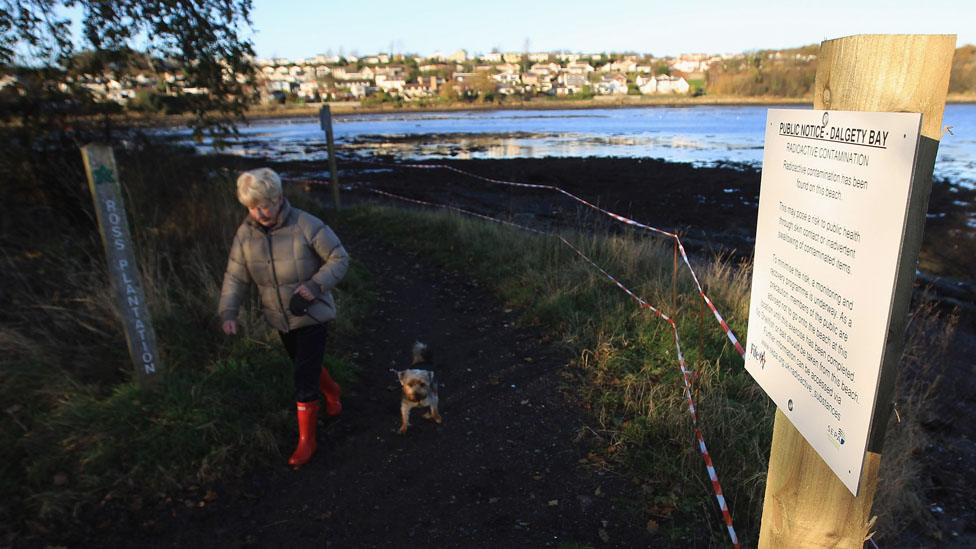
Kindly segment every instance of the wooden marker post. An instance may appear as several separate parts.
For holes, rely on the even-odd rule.
[[[102,240],[104,245],[111,283],[115,296],[115,304],[122,320],[128,349],[140,383],[145,383],[154,378],[161,370],[154,331],[141,281],[121,191],[114,155],[110,146],[90,144],[81,149],[90,189],[93,197]]]
[[[334,205],[337,211],[340,207],[339,188],[333,132],[331,110],[329,105],[325,104],[320,110],[320,124],[322,129],[326,134],[331,182]]]
[[[955,35],[860,35],[822,42],[815,84],[814,108],[818,110],[922,113],[921,136],[915,160],[901,253],[895,277],[894,292],[876,399],[858,493],[855,497],[793,426],[780,409],[776,413],[759,543],[760,547],[862,547],[871,527],[871,509],[876,488],[885,426],[891,409],[896,369],[901,353],[917,259],[921,242],[942,120],[955,41]]]

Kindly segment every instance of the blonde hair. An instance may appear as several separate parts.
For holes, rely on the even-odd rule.
[[[237,196],[240,203],[246,207],[251,207],[263,204],[277,204],[282,197],[282,189],[280,177],[276,172],[268,168],[260,168],[244,172],[237,178]]]

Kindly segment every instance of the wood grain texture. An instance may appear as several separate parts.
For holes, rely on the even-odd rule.
[[[937,140],[941,139],[941,125],[956,39],[955,35],[858,35],[839,39],[825,41],[821,44],[814,90],[814,109],[884,112],[919,112],[923,114],[922,135]]]
[[[885,112],[922,112],[922,135],[936,141],[941,138],[941,126],[955,41],[955,35],[858,35],[822,42],[818,62],[814,98],[814,109]],[[827,547],[861,548],[871,528],[871,511],[877,483],[881,454],[868,452],[865,458],[858,497],[853,496],[783,414],[778,409],[776,414],[762,518],[759,546],[764,548]]]

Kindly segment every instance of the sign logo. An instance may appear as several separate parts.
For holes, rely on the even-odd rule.
[[[822,119],[822,125],[826,127],[829,121],[829,114],[828,112],[824,112]]]
[[[846,434],[842,428],[835,428],[831,426],[827,426],[827,431],[831,438],[831,443],[838,449],[845,444],[846,440]]]
[[[99,165],[92,173],[94,181],[96,186],[108,183],[115,183],[115,178],[111,169],[104,165]]]

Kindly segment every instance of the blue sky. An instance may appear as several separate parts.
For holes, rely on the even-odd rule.
[[[463,47],[469,52],[524,51],[527,42],[532,51],[639,51],[661,56],[685,52],[734,53],[748,50],[793,47],[854,34],[879,33],[914,33],[957,34],[957,44],[976,43],[976,1],[968,0],[881,0],[780,0],[772,3],[755,0],[584,1],[578,0],[482,0],[370,0],[364,1],[254,0],[254,42],[258,57],[305,57],[329,51],[361,54],[391,51],[428,54],[438,51],[449,53]]]

